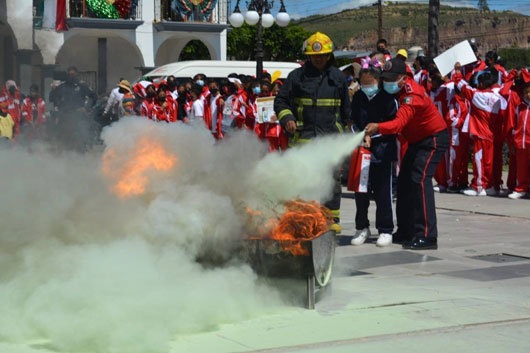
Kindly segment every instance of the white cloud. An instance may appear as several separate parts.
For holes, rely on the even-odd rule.
[[[522,5],[519,5],[512,9],[513,11],[521,13],[526,15],[530,15],[530,4],[526,4]]]

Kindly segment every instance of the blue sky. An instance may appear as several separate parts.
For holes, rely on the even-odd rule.
[[[298,18],[316,14],[327,14],[339,12],[346,9],[350,9],[372,4],[378,2],[375,0],[347,0],[343,1],[339,0],[284,0],[287,11],[293,18]],[[493,10],[511,10],[530,15],[530,0],[488,0],[489,7]],[[476,7],[478,0],[441,0],[442,4],[454,6]],[[428,3],[428,0],[393,0],[393,2],[403,2]],[[240,4],[241,11],[245,12],[246,8],[246,2],[242,0]],[[276,0],[273,14],[279,9],[280,1]],[[232,0],[232,7],[235,6],[236,0]]]

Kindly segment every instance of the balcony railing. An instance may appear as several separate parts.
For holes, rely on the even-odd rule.
[[[112,8],[114,6],[104,2],[108,7],[107,11],[100,12],[96,9],[92,9],[88,4],[86,0],[68,0],[67,17],[74,18],[102,18],[113,19],[136,20],[142,20],[142,7],[141,0],[130,0],[130,8],[118,11],[116,7]],[[112,15],[106,15],[110,13]]]
[[[201,12],[198,6],[193,6],[192,11],[190,12],[182,11],[176,3],[175,1],[169,0],[159,0],[155,2],[155,19],[158,21],[187,22],[214,23],[215,24],[225,24],[227,20],[226,0],[217,0],[214,9],[206,15]]]

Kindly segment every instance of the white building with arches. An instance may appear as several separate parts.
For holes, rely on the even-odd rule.
[[[211,60],[226,60],[227,24],[227,0],[218,0],[210,14],[205,18],[197,11],[191,16],[182,16],[171,9],[171,0],[137,0],[137,9],[126,19],[115,19],[93,18],[85,0],[66,0],[66,24],[69,30],[59,31],[44,23],[40,26],[41,17],[35,16],[38,6],[53,3],[57,0],[0,0],[0,82],[14,78],[24,93],[28,93],[30,84],[38,84],[46,97],[56,72],[64,71],[69,66],[76,66],[90,85],[100,94],[104,94],[112,89],[121,77],[133,81],[151,68],[168,63],[178,61],[182,51],[191,40],[199,40],[207,47]]]

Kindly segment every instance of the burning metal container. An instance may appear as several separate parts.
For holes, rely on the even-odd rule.
[[[306,305],[308,309],[314,309],[316,291],[326,287],[330,282],[335,255],[336,241],[336,233],[332,229],[311,239],[291,240],[278,240],[263,238],[252,238],[245,240],[245,249],[247,261],[258,274],[270,277],[305,279],[307,283],[307,300]]]

